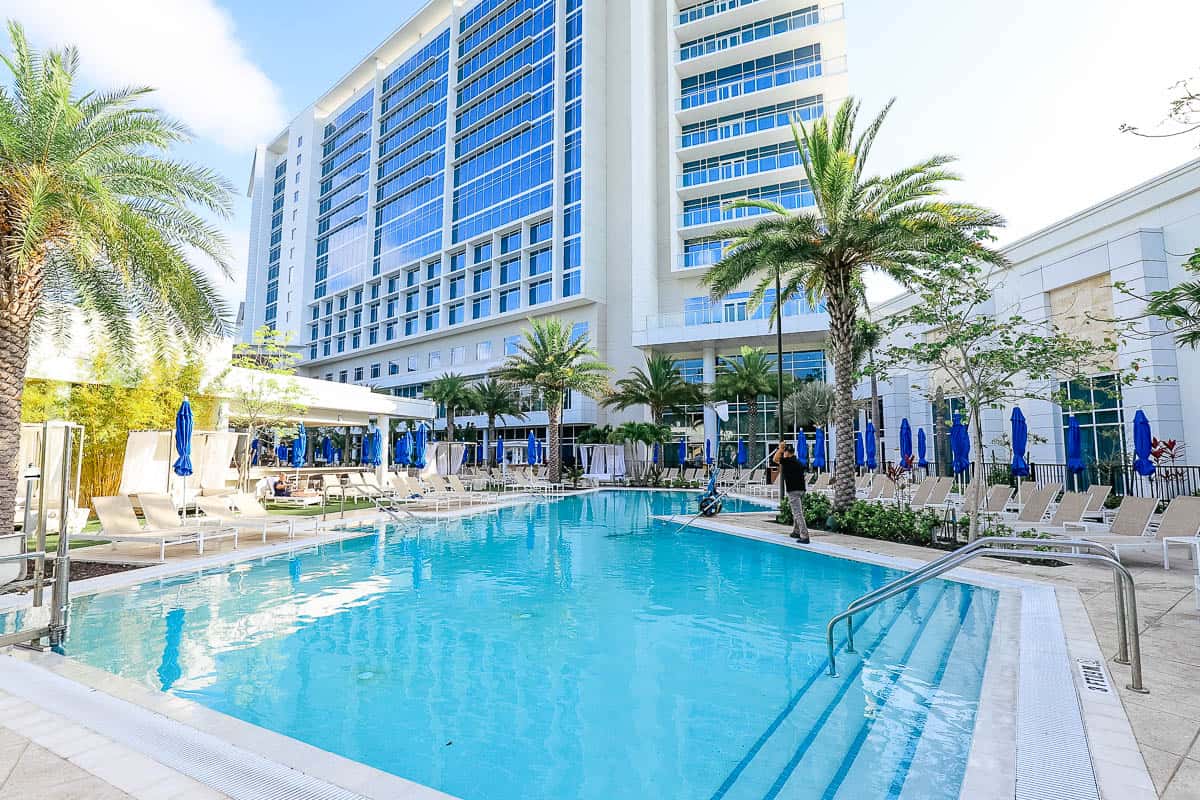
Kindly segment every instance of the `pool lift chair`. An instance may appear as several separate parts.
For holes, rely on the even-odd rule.
[[[31,589],[32,607],[15,614],[17,629],[0,633],[0,647],[12,645],[38,650],[59,647],[65,639],[69,620],[69,578],[70,572],[69,539],[70,510],[77,502],[84,434],[84,427],[68,422],[53,421],[42,424],[36,463],[30,463],[22,476],[25,483],[25,524],[21,533],[0,537],[0,587]],[[53,554],[46,549],[47,521],[53,493],[58,504],[58,541]],[[49,559],[54,562],[54,577],[46,576],[46,563]],[[48,485],[47,476],[52,476],[57,469],[58,486]],[[35,550],[27,550],[27,541],[32,532],[36,543]],[[51,591],[49,608],[43,603],[47,583]],[[32,562],[32,576],[28,575],[28,562]]]

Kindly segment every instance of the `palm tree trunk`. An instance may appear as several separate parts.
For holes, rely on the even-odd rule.
[[[495,444],[496,432],[495,423],[496,419],[495,415],[488,414],[488,451],[485,455],[488,464],[491,468],[495,466]]]
[[[974,542],[979,534],[980,515],[987,490],[984,457],[981,416],[978,409],[972,411],[972,426],[976,443],[975,466],[975,479],[979,488],[974,498],[966,498],[975,506],[970,509],[969,530],[969,542]]]
[[[548,431],[548,443],[549,447],[548,466],[552,482],[560,482],[562,474],[561,453],[561,432],[560,428],[561,408],[561,400],[559,403],[547,403]]]
[[[757,397],[753,397],[748,406],[748,436],[749,440],[748,461],[751,468],[757,463],[756,455],[756,451],[758,427],[758,408]]]
[[[853,335],[856,313],[853,297],[847,292],[830,292],[826,302],[830,321],[830,348],[833,355],[835,375],[834,388],[834,421],[836,437],[834,481],[834,511],[844,511],[853,503],[855,495],[854,484],[854,453],[853,352]]]
[[[447,443],[450,443],[454,441],[455,424],[455,410],[447,406],[446,414],[447,418],[447,424],[446,433]]]
[[[13,531],[16,497],[20,489],[19,464],[22,400],[28,357],[30,334],[35,305],[31,302],[16,302],[0,311],[0,533]]]

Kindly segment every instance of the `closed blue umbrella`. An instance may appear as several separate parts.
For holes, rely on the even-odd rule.
[[[679,441],[678,448],[678,461],[681,466],[687,461],[687,441],[685,437]]]
[[[808,448],[808,444],[806,436],[804,432],[800,431],[797,436],[796,443],[796,453],[798,461],[803,465],[807,466],[809,462]]]
[[[866,467],[870,470],[875,470],[878,465],[877,459],[876,430],[872,422],[868,421],[866,425],[865,444],[865,461]]]
[[[327,435],[323,437],[321,445],[323,458],[326,464],[331,463],[334,459],[334,449],[332,439]]]
[[[657,466],[659,462],[659,444],[655,442],[652,449],[652,463]]]
[[[293,447],[291,463],[294,468],[298,469],[305,466],[306,462],[307,444],[307,433],[304,425],[301,421],[298,425],[296,437]]]
[[[748,460],[748,455],[746,446],[744,440],[739,438],[737,443],[736,460],[737,466],[744,467]]]
[[[968,470],[970,465],[969,457],[970,449],[969,435],[966,428],[961,421],[961,416],[955,412],[952,419],[952,426],[950,434],[950,441],[953,457],[952,466],[955,474],[961,473]]]
[[[710,466],[713,464],[712,453],[712,444],[710,439],[705,439],[705,460],[707,465]]]
[[[275,451],[276,456],[279,462],[283,463],[288,460],[288,447],[282,442],[276,446]]]
[[[476,465],[482,464],[484,460],[484,448],[482,442],[476,443],[475,461]]]
[[[1020,407],[1014,407],[1010,417],[1011,427],[1011,439],[1013,454],[1010,468],[1012,476],[1025,477],[1029,475],[1029,466],[1024,454],[1027,448],[1028,436],[1027,422]]]
[[[397,442],[396,463],[402,466],[409,466],[411,463],[411,457],[413,445],[413,439],[411,433],[406,431]]]
[[[1156,471],[1156,466],[1150,459],[1152,447],[1152,439],[1150,423],[1143,410],[1139,409],[1135,415],[1133,424],[1134,446],[1135,459],[1133,463],[1134,470],[1140,475],[1146,477],[1153,475]]]
[[[371,449],[373,444],[369,430],[361,437],[360,450],[360,464],[366,466],[371,465],[372,459]]]
[[[862,432],[855,432],[855,465],[860,468],[863,467],[865,461],[864,446]]]
[[[813,455],[812,464],[815,469],[824,469],[826,466],[825,441],[825,433],[823,429],[818,427],[815,431],[814,436]]]
[[[256,466],[259,461],[260,440],[256,437],[251,442],[251,460],[250,462],[251,466]]]
[[[193,416],[189,401],[185,396],[177,412],[174,438],[175,448],[178,456],[172,466],[173,473],[184,478],[193,474],[193,467],[190,456],[191,452],[191,438],[193,430]]]
[[[927,444],[926,433],[924,429],[920,427],[917,434],[917,447],[918,461],[917,466],[921,468],[928,468],[927,453]]]
[[[907,418],[903,418],[900,425],[899,436],[899,451],[902,463],[908,466],[913,454],[913,446],[911,426]]]
[[[376,427],[370,435],[371,441],[371,453],[372,457],[371,462],[371,466],[380,466],[383,462],[385,456],[382,431]]]
[[[1066,468],[1068,472],[1074,474],[1081,473],[1085,467],[1082,449],[1082,439],[1080,426],[1077,417],[1073,414],[1069,416],[1066,434]]]
[[[427,430],[426,426],[422,423],[417,429],[413,445],[412,466],[418,469],[424,469],[426,465]]]
[[[176,417],[174,441],[178,456],[172,466],[173,472],[184,479],[182,491],[183,501],[186,516],[186,492],[187,476],[193,475],[193,465],[190,457],[191,451],[191,440],[194,422],[191,407],[188,398],[184,397]]]
[[[530,464],[537,464],[537,452],[538,442],[534,433],[530,431],[527,438],[527,462]]]
[[[496,448],[496,457],[497,463],[504,464],[504,440],[502,435],[497,437]]]

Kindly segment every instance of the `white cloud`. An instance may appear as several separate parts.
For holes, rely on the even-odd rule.
[[[211,0],[49,0],[40,4],[21,0],[0,0],[0,16],[20,20],[36,49],[72,44],[80,50],[82,72],[88,81],[100,87],[146,83],[158,89],[154,100],[163,110],[183,121],[199,136],[242,152],[275,135],[287,122],[279,90],[248,57],[237,35],[230,15]]]

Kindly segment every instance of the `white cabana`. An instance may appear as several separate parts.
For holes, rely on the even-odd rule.
[[[457,475],[461,470],[465,453],[468,447],[474,447],[473,444],[457,442],[435,442],[427,444],[426,465],[433,465],[439,475]]]
[[[583,479],[596,483],[609,482],[623,478],[626,471],[625,467],[626,463],[623,445],[601,444],[585,444],[577,446],[581,466],[584,472]]]
[[[179,505],[183,502],[184,481],[170,469],[175,458],[173,430],[159,431],[131,431],[128,436],[119,493],[127,495],[141,493],[170,494]],[[192,451],[193,475],[187,479],[187,491],[189,496],[224,493],[231,480],[236,480],[236,469],[232,465],[240,434],[220,431],[212,432],[198,431],[192,435]]]

